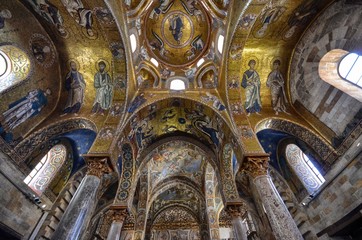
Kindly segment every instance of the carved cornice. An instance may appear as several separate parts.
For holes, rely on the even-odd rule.
[[[86,155],[81,155],[84,157],[87,164],[87,175],[93,175],[99,177],[97,178],[101,178],[103,174],[107,174],[113,172],[113,170],[111,162],[109,156],[105,155],[94,155],[88,154]]]
[[[247,207],[246,204],[242,202],[237,202],[239,203],[235,203],[228,205],[227,206],[225,210],[226,212],[232,219],[240,217],[241,219],[246,212],[247,211]]]
[[[269,164],[269,155],[267,154],[259,154],[261,155],[245,156],[241,170],[244,171],[253,178],[257,177],[258,176],[267,175],[268,168]]]

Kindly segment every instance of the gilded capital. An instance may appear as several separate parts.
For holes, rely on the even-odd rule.
[[[246,156],[242,165],[242,171],[244,171],[252,177],[254,178],[258,176],[267,175],[267,172],[269,164],[269,156],[265,155],[261,155],[259,156]]]
[[[107,217],[109,222],[118,222],[123,223],[127,216],[127,214],[128,214],[126,209],[112,209],[107,212]]]
[[[93,175],[99,177],[97,178],[101,178],[103,174],[111,173],[113,171],[106,157],[101,158],[99,157],[89,157],[86,159],[87,165],[87,175]]]
[[[246,204],[244,203],[237,203],[228,205],[227,204],[226,211],[232,218],[242,217],[245,213],[247,210]]]

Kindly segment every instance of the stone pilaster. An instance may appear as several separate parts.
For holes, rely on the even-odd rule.
[[[245,225],[242,219],[243,215],[247,212],[245,203],[239,202],[238,203],[227,205],[226,210],[226,211],[231,217],[234,230],[234,231],[236,235],[236,239],[241,240],[247,240],[247,230]]]
[[[258,155],[254,156],[247,156],[243,162],[242,169],[251,176],[256,189],[259,195],[255,197],[260,199],[264,207],[271,226],[276,239],[303,240],[303,238],[300,232],[288,210],[276,189],[267,172],[268,168],[269,157],[266,155]]]
[[[82,239],[84,233],[85,233],[94,211],[97,203],[97,193],[101,180],[102,175],[108,173],[113,172],[107,156],[93,155],[84,155],[88,168],[87,175],[83,179],[81,183],[69,204],[58,226],[53,235],[52,239],[58,240],[59,239],[65,240]]]

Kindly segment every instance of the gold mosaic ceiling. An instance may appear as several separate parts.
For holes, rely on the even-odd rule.
[[[145,21],[145,29],[148,46],[149,49],[158,60],[167,65],[176,67],[181,66],[186,66],[191,64],[201,57],[207,49],[210,33],[210,27],[209,18],[207,13],[199,2],[181,1],[169,1],[159,2],[155,1],[148,12]]]

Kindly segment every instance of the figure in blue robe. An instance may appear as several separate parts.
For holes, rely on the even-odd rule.
[[[179,45],[183,34],[182,30],[184,26],[183,21],[182,23],[182,18],[177,14],[168,21],[170,21],[170,25],[169,29],[171,32],[174,38],[177,42]]]
[[[250,60],[248,64],[250,68],[246,71],[244,72],[242,81],[241,85],[245,90],[245,107],[246,111],[250,116],[250,113],[255,113],[259,114],[261,110],[261,106],[260,87],[261,83],[260,78],[258,74],[255,70],[254,68],[256,64],[256,60]]]
[[[147,98],[145,98],[143,93],[142,93],[136,97],[131,104],[128,109],[128,113],[132,113],[139,107],[148,100],[145,99]]]
[[[26,96],[14,102],[9,105],[9,109],[3,113],[0,120],[3,127],[5,131],[10,131],[17,127],[28,119],[33,117],[39,114],[43,108],[48,103],[47,96],[52,94],[49,88],[45,91],[39,89],[35,89],[27,94]]]

